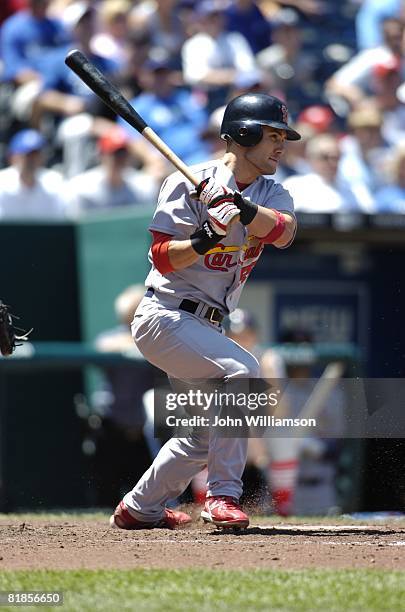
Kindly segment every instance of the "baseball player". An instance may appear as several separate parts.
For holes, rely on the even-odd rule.
[[[245,94],[230,101],[226,108],[220,132],[228,147],[223,158],[194,166],[191,171],[201,180],[197,189],[189,193],[192,186],[178,171],[169,176],[162,185],[156,210],[149,229],[154,237],[149,255],[152,266],[145,282],[147,291],[135,314],[132,331],[135,342],[145,358],[168,374],[169,378],[179,380],[212,379],[229,384],[239,379],[259,377],[259,364],[254,356],[223,334],[221,323],[224,317],[235,309],[244,284],[266,245],[286,248],[293,241],[296,229],[292,198],[284,188],[266,176],[275,173],[286,140],[298,140],[301,136],[288,125],[287,107],[279,99],[265,94]],[[204,520],[221,527],[246,527],[250,520],[238,504],[242,491],[241,478],[247,455],[247,439],[221,437],[217,427],[199,427],[183,438],[172,438],[163,446],[151,466],[131,491],[124,496],[110,520],[111,525],[125,529],[140,529],[156,527],[176,528],[192,522],[189,515],[166,508],[167,501],[179,497],[194,476],[208,466],[207,496],[201,515]]]

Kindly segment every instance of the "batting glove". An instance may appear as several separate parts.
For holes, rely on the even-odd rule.
[[[209,177],[200,182],[195,191],[191,192],[191,197],[198,199],[209,208],[218,204],[226,202],[233,203],[234,192],[232,190],[225,186],[218,184],[213,177]]]
[[[220,236],[225,236],[231,224],[239,220],[240,211],[236,205],[228,201],[219,201],[216,203],[211,205],[208,209],[208,221],[214,232]]]

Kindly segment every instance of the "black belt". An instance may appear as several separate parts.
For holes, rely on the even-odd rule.
[[[214,307],[208,306],[202,318],[208,319],[212,323],[219,324],[223,322],[224,317],[221,313],[219,309]],[[195,314],[200,304],[199,302],[195,302],[191,300],[187,299],[183,299],[179,305],[180,309],[190,313]],[[154,288],[148,288],[146,292],[146,296],[152,296],[155,292]]]

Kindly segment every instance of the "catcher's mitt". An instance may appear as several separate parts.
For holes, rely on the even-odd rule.
[[[17,345],[16,341],[26,341],[29,333],[13,325],[13,320],[19,318],[9,312],[9,307],[0,300],[0,351],[3,356],[8,356],[12,354]],[[16,331],[24,333],[21,335],[16,335]]]

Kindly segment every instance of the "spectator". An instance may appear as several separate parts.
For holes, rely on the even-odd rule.
[[[34,115],[36,124],[40,124],[43,114],[51,115],[58,122],[57,141],[63,147],[63,171],[66,177],[70,178],[88,168],[91,163],[93,152],[91,139],[110,128],[116,117],[83,82],[66,66],[64,61],[66,49],[62,51],[55,52],[49,60],[41,94],[36,102]],[[113,77],[117,67],[113,62],[103,57],[93,54],[90,47],[90,42],[94,34],[96,13],[93,7],[85,2],[80,1],[69,5],[64,12],[64,20],[72,33],[75,46],[83,52],[97,68],[109,77]]]
[[[274,88],[278,95],[285,99],[292,114],[297,114],[301,108],[313,102],[314,96],[313,92],[317,89],[314,79],[316,64],[314,57],[302,48],[302,38],[299,26],[299,18],[296,12],[291,9],[282,9],[272,20],[272,45],[261,51],[257,56],[258,65],[270,75]],[[320,94],[317,90],[315,98]]]
[[[369,211],[368,203],[358,199],[356,185],[346,183],[338,174],[338,170],[341,153],[341,147],[336,137],[328,134],[323,134],[314,137],[307,143],[306,154],[313,172],[300,176],[293,176],[285,180],[283,184],[285,188],[289,190],[294,200],[296,212],[328,213],[354,211]]]
[[[200,87],[208,93],[208,106],[210,112],[224,103],[231,87],[240,73],[249,72],[255,69],[256,65],[254,56],[246,39],[237,32],[227,32],[224,11],[224,3],[219,0],[203,0],[196,5],[195,14],[199,31],[185,42],[182,49],[183,73],[185,82],[191,86]]]
[[[326,84],[326,92],[333,106],[340,108],[339,114],[346,114],[366,97],[375,93],[376,79],[378,75],[379,66],[391,66],[399,64],[401,73],[405,78],[405,62],[403,55],[404,23],[398,19],[391,18],[385,20],[382,25],[383,44],[377,47],[361,51],[333,75]],[[336,101],[336,97],[343,98],[347,108],[340,102]]]
[[[181,68],[181,58],[180,56],[181,48],[185,38],[183,24],[178,12],[179,4],[179,0],[164,0],[163,2],[159,1],[146,3],[133,7],[130,18],[130,25],[132,30],[145,32],[150,36],[152,46],[164,49],[171,59],[174,65]]]
[[[375,84],[375,94],[373,101],[379,109],[382,114],[383,122],[381,130],[384,139],[392,146],[404,141],[405,137],[405,104],[400,94],[402,79],[399,68],[399,64],[396,60],[376,66],[374,70]]]
[[[3,80],[13,80],[17,86],[32,80],[39,80],[46,69],[50,51],[68,43],[68,35],[61,21],[47,17],[47,10],[50,0],[28,0],[27,9],[17,12],[4,22],[1,32],[1,56],[4,62]]]
[[[244,36],[250,45],[254,55],[268,46],[270,41],[271,29],[269,21],[266,19],[258,5],[258,3],[252,0],[234,0],[226,10],[225,14],[227,18],[227,30],[231,32],[238,32]]]
[[[144,65],[148,58],[151,51],[151,41],[150,37],[146,32],[140,31],[130,32],[126,49],[127,59],[126,63],[121,66],[115,78],[115,82],[127,99],[131,99],[137,96],[142,92],[143,86],[141,79],[141,75]]]
[[[311,105],[311,106],[304,108],[299,114],[297,118],[297,123],[301,126],[305,125],[311,128],[316,134],[320,134],[334,131],[334,124],[335,116],[330,107],[323,105]]]
[[[141,75],[141,79],[144,91],[131,102],[134,107],[147,123],[179,157],[189,164],[198,163],[207,157],[209,153],[208,147],[201,138],[201,130],[206,127],[207,115],[202,105],[195,95],[186,89],[180,88],[173,83],[176,73],[169,57],[154,60],[152,56],[144,65]],[[148,171],[156,172],[155,164],[158,163],[161,170],[161,156],[137,133],[120,119],[121,124],[131,138],[132,149],[145,165]],[[167,165],[163,171],[163,175],[169,173],[170,169]]]
[[[50,55],[55,49],[65,47],[68,42],[69,37],[61,21],[47,16],[47,10],[50,0],[28,0],[27,9],[18,12],[6,19],[1,29],[0,46],[0,56],[3,62],[2,80],[11,82],[17,87],[11,103],[12,114],[21,121],[25,121],[29,119],[33,102],[40,91],[41,81],[47,69]]]
[[[98,145],[101,161],[100,165],[72,178],[68,185],[70,207],[68,212],[72,216],[77,217],[84,213],[89,213],[124,206],[135,206],[142,203],[149,204],[153,203],[157,195],[157,184],[149,175],[130,166],[129,139],[125,132],[118,126],[112,129],[99,139]]]
[[[9,146],[10,166],[0,171],[0,221],[11,220],[58,220],[65,218],[65,208],[63,200],[63,179],[57,172],[43,168],[43,152],[45,141],[42,135],[34,130],[24,130],[17,133],[12,139]]]
[[[40,97],[38,107],[43,112],[51,112],[60,116],[71,116],[84,112],[95,98],[94,94],[88,88],[63,62],[67,48],[60,52],[56,52],[48,59],[46,72],[43,87],[43,91]],[[71,31],[75,46],[83,52],[98,69],[110,76],[116,69],[116,65],[112,62],[91,52],[90,44],[95,28],[95,11],[90,4],[80,1],[69,5],[64,12],[64,21]]]
[[[386,181],[385,173],[386,163],[390,149],[388,145],[383,139],[381,131],[383,119],[379,110],[373,104],[369,103],[351,112],[348,118],[348,124],[352,132],[341,140],[342,156],[339,165],[339,176],[347,183],[352,184],[357,191],[358,198],[365,203],[368,202],[369,210],[374,210],[374,194]]]
[[[405,145],[402,141],[393,152],[391,168],[391,183],[381,188],[376,194],[377,211],[380,213],[398,213],[405,214]]]
[[[360,49],[369,49],[377,47],[382,43],[381,23],[385,20],[391,18],[396,18],[401,16],[401,10],[403,6],[403,0],[363,0],[356,17],[356,26],[357,44]]]
[[[194,0],[179,0],[177,11],[182,24],[182,28],[185,36],[185,40],[192,37],[194,35],[199,31],[199,29],[196,23],[195,14],[195,7],[198,1]]]
[[[101,31],[95,34],[91,41],[91,49],[94,54],[114,61],[119,67],[125,67],[128,60],[128,42],[130,35],[130,31],[128,25],[128,17],[131,6],[130,0],[106,0],[101,4],[100,11],[100,21]]]

